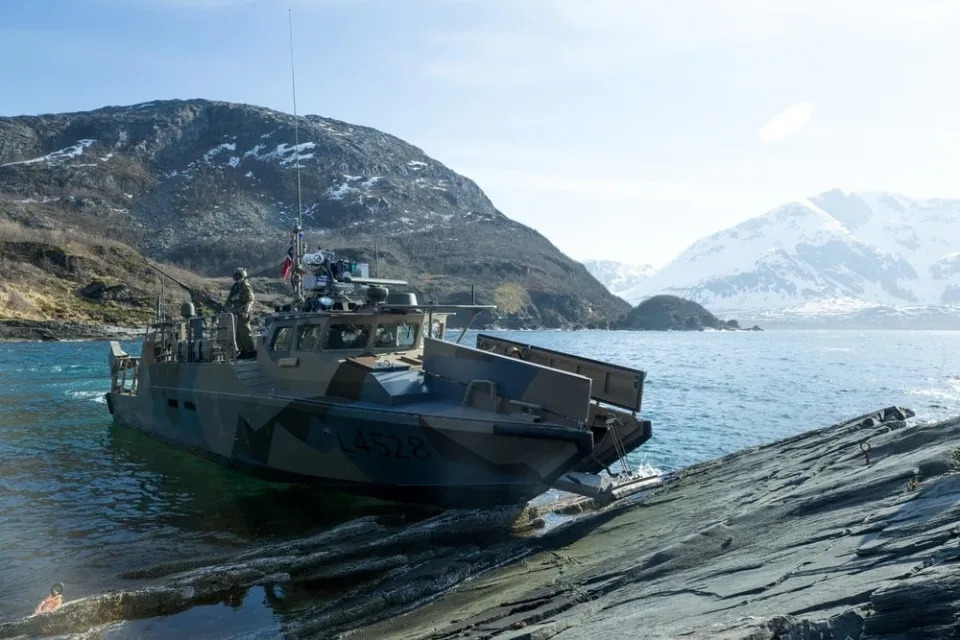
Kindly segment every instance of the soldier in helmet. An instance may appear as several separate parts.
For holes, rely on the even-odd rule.
[[[226,301],[226,308],[235,315],[237,340],[241,358],[255,356],[255,346],[253,341],[251,323],[251,315],[255,298],[252,287],[247,278],[247,271],[243,268],[237,268],[233,275],[234,283],[231,288]]]

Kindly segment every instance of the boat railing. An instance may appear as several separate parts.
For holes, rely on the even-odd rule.
[[[181,362],[231,362],[237,359],[238,351],[236,339],[236,323],[234,315],[230,313],[224,313],[211,316],[191,318],[185,323],[179,340],[177,344],[176,359]]]
[[[111,342],[110,364],[111,372],[111,390],[118,393],[129,394],[136,394],[138,387],[141,357],[131,356],[122,350],[117,342]]]
[[[186,318],[175,321],[168,321],[152,324],[147,335],[145,348],[150,348],[152,362],[234,362],[238,356],[236,337],[236,325],[234,315],[229,312],[215,315]]]

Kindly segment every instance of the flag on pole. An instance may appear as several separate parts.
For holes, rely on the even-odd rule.
[[[281,275],[281,279],[286,279],[289,275],[291,270],[294,263],[294,247],[292,242],[288,249],[282,268]]]

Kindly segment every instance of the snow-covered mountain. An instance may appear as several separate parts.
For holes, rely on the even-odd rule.
[[[627,264],[609,260],[587,260],[582,262],[589,273],[608,289],[613,294],[622,297],[624,293],[631,290],[647,279],[655,272],[655,268],[648,264],[639,265]]]
[[[799,202],[794,202],[700,240],[651,277],[619,295],[633,304],[658,293],[670,293],[697,301],[713,310],[755,310],[791,308],[806,305],[841,307],[852,305],[960,305],[960,200],[935,199],[919,200],[888,193],[849,193],[833,190]]]

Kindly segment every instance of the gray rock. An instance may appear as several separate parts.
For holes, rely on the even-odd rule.
[[[546,552],[526,558],[526,567],[506,567],[474,581],[468,592],[451,594],[407,618],[392,637],[469,638],[710,638],[870,640],[884,638],[956,638],[960,605],[960,580],[953,564],[960,558],[957,521],[960,514],[960,475],[953,470],[960,420],[907,426],[908,410],[893,408],[683,470],[654,497],[607,520],[591,533],[550,552],[575,560],[572,566],[556,566]],[[859,444],[865,440],[872,444],[872,462],[866,466]],[[461,617],[454,623],[443,623],[453,610]],[[373,634],[387,629],[382,626],[364,631]]]

